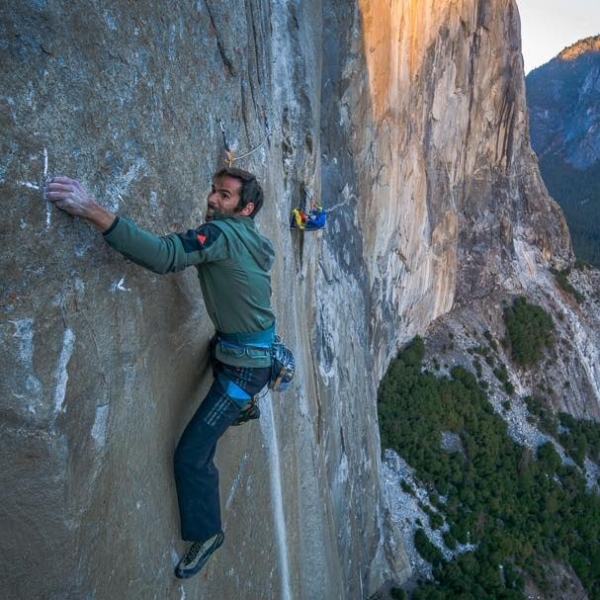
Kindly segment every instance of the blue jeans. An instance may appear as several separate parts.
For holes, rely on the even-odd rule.
[[[175,452],[174,468],[181,525],[181,535],[184,540],[202,542],[222,531],[218,470],[213,462],[218,440],[239,415],[242,405],[227,395],[223,377],[243,389],[250,397],[258,393],[268,382],[270,375],[270,368],[257,368],[235,367],[215,361],[214,366],[215,379],[208,393],[182,435]]]

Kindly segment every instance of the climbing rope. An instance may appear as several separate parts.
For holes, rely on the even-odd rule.
[[[223,138],[223,142],[226,158],[224,159],[228,167],[231,167],[235,161],[238,161],[251,155],[260,149],[268,139],[271,134],[266,114],[263,113],[265,128],[266,132],[260,143],[250,150],[239,156],[235,156],[235,151],[228,142],[222,118],[218,120],[221,130]]]

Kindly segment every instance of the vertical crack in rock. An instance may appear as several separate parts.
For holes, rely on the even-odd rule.
[[[226,44],[224,40],[224,35],[215,20],[213,13],[215,9],[211,9],[211,2],[208,0],[204,0],[210,20],[212,30],[214,34],[217,46],[222,61],[229,76],[236,77],[237,73],[232,60],[229,57],[226,48]]]

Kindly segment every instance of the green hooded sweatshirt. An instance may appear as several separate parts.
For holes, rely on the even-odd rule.
[[[217,331],[223,338],[240,339],[247,343],[272,341],[275,319],[270,303],[271,287],[269,271],[274,261],[274,252],[271,242],[258,232],[254,220],[249,217],[235,217],[215,213],[213,220],[193,230],[158,237],[142,229],[126,218],[118,217],[112,225],[104,234],[104,239],[115,249],[134,262],[159,274],[181,270],[189,266],[196,266],[207,311]],[[230,360],[217,355],[225,363],[257,367],[270,364],[270,356],[263,352],[251,357],[247,353],[238,356],[232,348]]]

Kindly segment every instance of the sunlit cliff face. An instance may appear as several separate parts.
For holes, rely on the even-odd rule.
[[[373,140],[366,140],[362,146],[377,146],[380,166],[376,180],[364,194],[368,198],[366,212],[376,234],[365,232],[367,255],[375,257],[370,270],[371,282],[376,287],[384,272],[399,268],[402,273],[395,288],[387,291],[398,305],[398,312],[416,311],[413,321],[427,320],[449,310],[453,302],[457,268],[458,218],[454,192],[446,190],[457,185],[455,179],[461,179],[461,139],[465,141],[468,124],[469,99],[465,93],[467,74],[463,65],[467,62],[468,39],[477,25],[477,11],[470,2],[459,0],[359,0],[363,49],[367,70],[371,114],[376,130]],[[449,47],[459,49],[447,68],[441,64],[441,56],[446,62]],[[442,197],[446,205],[438,206],[438,195]],[[409,310],[403,303],[415,305]]]
[[[402,93],[420,70],[428,48],[435,40],[441,26],[447,27],[451,24],[455,28],[461,26],[461,20],[468,11],[463,0],[359,0],[364,40],[364,50],[368,67],[370,87],[375,115],[378,121],[403,103]]]
[[[551,253],[544,227],[530,225],[530,220],[549,211],[542,197],[525,133],[526,109],[523,97],[524,77],[520,44],[520,24],[515,0],[359,0],[361,38],[368,98],[350,118],[355,128],[354,151],[365,165],[374,165],[375,175],[363,181],[364,215],[372,226],[363,234],[370,283],[383,304],[392,303],[397,314],[405,314],[407,322],[424,322],[450,309],[458,292],[466,297],[493,288],[512,268],[503,249],[512,248],[515,234],[533,241],[548,260]],[[389,272],[399,274],[390,285]],[[380,281],[388,281],[387,288],[378,287]]]

